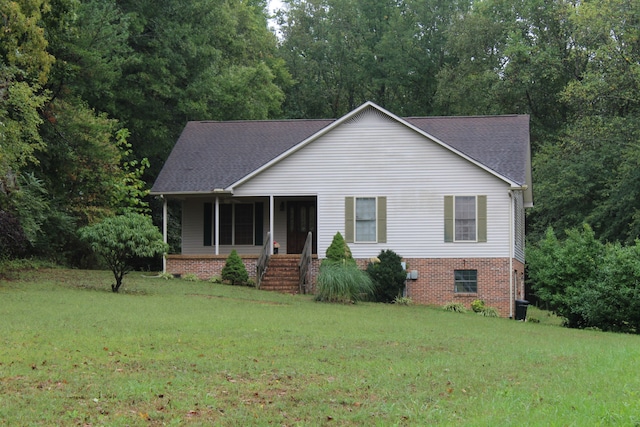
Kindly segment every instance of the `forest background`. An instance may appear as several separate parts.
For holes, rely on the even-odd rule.
[[[86,246],[77,239],[77,228],[130,208],[151,212],[159,222],[159,201],[145,196],[187,120],[217,120],[339,117],[369,99],[399,116],[530,114],[535,206],[527,215],[529,241],[540,241],[549,226],[559,231],[589,223],[599,241],[633,243],[640,233],[640,2],[631,0],[287,0],[273,17],[265,0],[0,0],[0,240],[4,257],[34,256],[81,268],[89,263]],[[173,236],[174,250],[180,236]]]

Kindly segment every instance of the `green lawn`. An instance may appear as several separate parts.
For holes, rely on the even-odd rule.
[[[291,296],[209,283],[146,278],[139,274],[127,276],[121,295],[109,292],[110,273],[52,269],[26,272],[0,284],[0,425],[154,426],[159,425],[328,425],[469,425],[492,426],[521,425],[640,425],[640,337],[574,330],[543,324],[446,312],[431,307],[372,304],[336,305],[314,302],[311,296]]]

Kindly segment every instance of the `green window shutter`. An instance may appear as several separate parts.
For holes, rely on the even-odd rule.
[[[453,196],[444,196],[444,242],[453,242],[454,230],[454,200]]]
[[[377,239],[378,243],[387,243],[387,197],[377,197],[377,232],[378,236]]]
[[[347,243],[354,243],[354,236],[355,232],[354,227],[354,217],[355,213],[354,204],[354,197],[345,197],[345,234],[344,238]]]
[[[477,196],[477,238],[478,242],[487,242],[487,196],[483,195],[481,196]]]

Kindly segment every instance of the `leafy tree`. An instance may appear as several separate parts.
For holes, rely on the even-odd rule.
[[[223,280],[227,280],[233,285],[242,285],[247,283],[249,278],[248,273],[244,264],[242,260],[235,249],[231,251],[231,252],[227,258],[225,265],[221,272],[221,276]]]
[[[350,248],[339,231],[334,236],[332,242],[326,251],[326,259],[322,262],[326,261],[329,263],[339,263],[346,264],[348,263],[355,264],[355,259],[354,261]]]
[[[166,253],[167,246],[163,241],[162,235],[152,223],[150,217],[137,213],[128,213],[107,218],[98,223],[81,228],[79,232],[81,239],[89,244],[92,250],[103,258],[113,273],[116,282],[111,286],[112,292],[117,293],[122,285],[123,277],[132,270],[131,263],[135,257],[152,257]]]
[[[6,177],[11,173],[18,174],[25,165],[36,162],[34,153],[44,148],[44,143],[38,133],[38,128],[42,121],[38,111],[48,99],[48,95],[42,88],[47,81],[54,57],[47,52],[47,43],[44,30],[41,26],[42,13],[48,9],[49,3],[45,0],[25,0],[13,1],[1,0],[0,5],[4,22],[0,37],[0,120],[2,127],[0,134],[0,182],[7,183]]]
[[[374,299],[379,302],[392,303],[397,297],[402,296],[402,292],[405,286],[406,276],[406,271],[403,269],[401,261],[403,259],[392,250],[383,250],[377,257],[379,261],[368,263],[367,272],[376,286],[373,295]]]

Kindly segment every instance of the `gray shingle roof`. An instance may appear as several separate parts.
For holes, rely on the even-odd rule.
[[[224,189],[333,123],[336,119],[317,120],[230,121],[226,122],[205,121],[188,122],[156,180],[151,192],[155,194],[203,193]],[[526,184],[529,164],[529,117],[525,115],[510,115],[504,116],[448,117],[419,117],[403,118],[406,122],[425,132],[510,180],[520,184]]]

